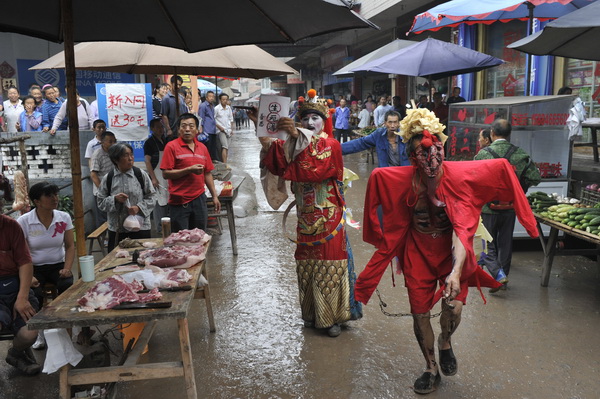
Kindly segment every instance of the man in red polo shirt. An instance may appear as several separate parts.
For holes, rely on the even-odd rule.
[[[211,172],[214,167],[206,147],[196,139],[199,121],[195,115],[188,113],[183,113],[177,121],[176,125],[179,137],[167,143],[165,147],[162,161],[160,167],[163,173],[163,177],[169,181],[169,198],[168,202],[173,233],[185,229],[199,228],[205,231],[208,217],[205,190],[205,183],[211,193],[216,212],[220,212],[221,205],[216,194],[214,182]]]

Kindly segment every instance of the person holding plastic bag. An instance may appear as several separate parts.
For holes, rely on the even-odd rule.
[[[131,238],[138,239],[151,237],[151,221],[150,217],[156,201],[156,193],[149,175],[144,171],[134,166],[133,150],[130,144],[124,142],[115,144],[109,148],[109,158],[116,167],[102,178],[97,196],[98,206],[100,210],[107,212],[108,226],[108,250],[111,251],[123,238]]]

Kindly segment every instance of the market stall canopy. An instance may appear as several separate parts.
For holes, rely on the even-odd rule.
[[[490,24],[498,21],[505,22],[513,20],[528,20],[535,18],[542,20],[555,19],[584,7],[596,0],[531,0],[527,1],[519,0],[453,0],[434,7],[427,11],[417,15],[409,32],[417,34],[427,31],[436,31],[445,27],[455,27],[461,24]]]
[[[479,71],[502,64],[504,61],[495,57],[447,42],[443,42],[432,38],[422,41],[372,61],[352,71],[367,71],[402,75],[426,77],[431,80],[435,80],[455,75]]]
[[[351,70],[358,68],[371,61],[382,57],[391,53],[414,44],[417,42],[405,40],[397,39],[373,51],[350,63],[332,74],[335,76],[342,77],[350,77],[357,74]]]
[[[377,27],[350,9],[350,2],[343,0],[232,0],[227,2],[187,0],[170,1],[152,0],[104,0],[100,3],[84,1],[72,1],[73,36],[75,42],[103,41],[122,41],[153,44],[178,48],[191,52],[242,44],[281,43],[293,43],[308,37],[341,30],[360,28]],[[57,42],[64,41],[61,23],[61,0],[46,0],[42,1],[21,1],[3,2],[0,17],[0,31],[13,32]],[[33,18],[32,10],[43,19]]]
[[[506,46],[530,54],[539,55],[550,55],[566,57],[584,60],[593,60],[600,61],[600,47],[596,42],[600,36],[600,0],[587,6],[583,9],[576,11],[550,22],[543,30]]]
[[[258,79],[270,76],[299,73],[292,68],[260,48],[254,45],[232,46],[192,53],[188,53],[179,49],[154,45],[122,42],[103,42],[80,43],[75,46],[75,65],[77,69],[143,74],[217,75],[243,77]],[[29,69],[59,69],[64,68],[64,52],[61,52]]]

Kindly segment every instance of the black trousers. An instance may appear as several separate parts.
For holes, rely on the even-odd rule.
[[[219,149],[220,143],[219,139],[218,134],[208,134],[208,150],[212,160],[215,161],[221,161],[221,158]]]
[[[67,278],[61,278],[58,272],[64,268],[64,261],[56,264],[50,264],[34,266],[34,276],[39,282],[41,284],[33,289],[35,295],[38,300],[40,308],[43,306],[43,286],[47,283],[51,283],[55,285],[59,295],[73,284],[73,277],[71,276]]]

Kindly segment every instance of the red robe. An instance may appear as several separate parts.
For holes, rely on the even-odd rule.
[[[505,201],[513,201],[517,217],[532,238],[538,237],[536,221],[512,167],[504,158],[484,161],[472,161],[450,162],[446,161],[442,164],[443,175],[436,192],[436,197],[447,204],[446,212],[455,232],[465,247],[467,254],[460,280],[468,280],[470,286],[497,286],[497,282],[477,265],[473,247],[473,239],[479,223],[479,218],[483,205],[494,200]],[[357,300],[366,304],[369,300],[391,260],[397,255],[400,260],[405,259],[404,254],[412,249],[406,247],[406,234],[411,227],[412,217],[416,196],[413,190],[412,181],[416,168],[412,166],[377,168],[372,173],[367,186],[363,240],[376,246],[377,250],[357,280],[355,294]],[[382,231],[377,215],[377,209],[380,204],[383,208],[385,235]],[[440,299],[442,293],[438,291],[432,305]]]

